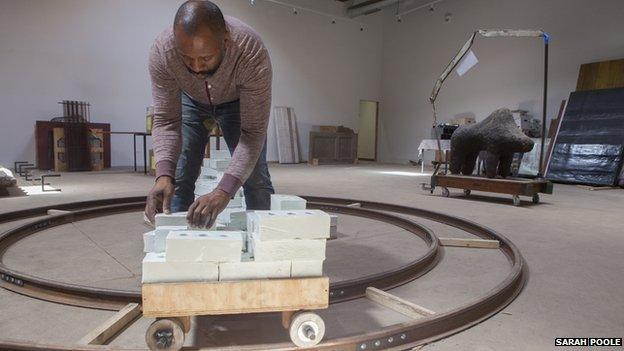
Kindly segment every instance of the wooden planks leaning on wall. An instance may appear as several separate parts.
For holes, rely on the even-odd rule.
[[[603,89],[618,88],[624,87],[624,59],[606,61],[582,64],[580,68],[577,84],[577,91],[582,91]]]

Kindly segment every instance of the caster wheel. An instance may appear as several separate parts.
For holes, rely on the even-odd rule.
[[[147,330],[146,335],[146,342],[149,349],[153,351],[157,350],[172,351],[177,351],[181,350],[184,343],[184,339],[185,337],[182,324],[176,319],[159,319],[151,324]]]
[[[534,194],[532,198],[532,202],[535,204],[538,204],[540,200],[539,194]]]
[[[444,187],[442,189],[442,196],[447,197],[451,196],[450,195],[450,193],[448,189],[449,188]]]
[[[520,206],[520,197],[518,195],[514,195],[513,198],[513,205],[516,206]]]
[[[471,190],[469,189],[464,189],[464,191],[463,191],[465,196],[467,197],[471,195]]]
[[[289,331],[291,340],[297,347],[311,347],[316,345],[322,341],[325,333],[325,325],[321,317],[312,312],[303,312],[295,314],[290,324]]]

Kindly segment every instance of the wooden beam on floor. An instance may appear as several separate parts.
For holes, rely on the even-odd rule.
[[[105,345],[111,338],[124,329],[141,314],[141,305],[136,303],[130,303],[102,324],[83,337],[78,343],[82,345]]]
[[[399,313],[415,319],[433,315],[435,312],[423,307],[373,287],[368,287],[366,290],[366,297],[372,301],[389,308]]]
[[[49,209],[47,212],[48,215],[59,215],[71,213],[71,211],[61,210],[53,209]]]
[[[497,240],[476,239],[470,238],[446,238],[440,237],[439,240],[442,246],[464,247],[473,248],[489,248],[494,249],[499,248],[500,242]]]
[[[593,191],[609,190],[620,189],[619,187],[609,186],[595,186],[581,185],[577,185],[577,187],[588,190]]]

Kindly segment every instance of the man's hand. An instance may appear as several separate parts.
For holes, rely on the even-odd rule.
[[[227,206],[230,200],[230,196],[225,192],[219,189],[215,189],[210,193],[200,197],[188,208],[187,220],[190,225],[194,227],[204,228],[209,228],[214,224],[219,213],[221,213]]]
[[[173,197],[175,190],[172,179],[167,176],[162,176],[157,179],[155,184],[148,195],[145,209],[145,213],[151,222],[155,224],[155,215],[162,212],[169,214],[171,213],[170,206],[171,200]]]

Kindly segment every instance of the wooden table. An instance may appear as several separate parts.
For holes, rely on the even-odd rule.
[[[136,173],[137,169],[136,146],[136,142],[137,136],[141,136],[143,139],[143,148],[144,170],[144,174],[148,174],[147,157],[147,144],[146,140],[147,136],[151,136],[151,133],[143,132],[132,132],[134,131],[126,132],[120,132],[104,131],[103,134],[110,134],[133,135],[133,146],[134,154],[133,152],[134,166],[134,170]]]

